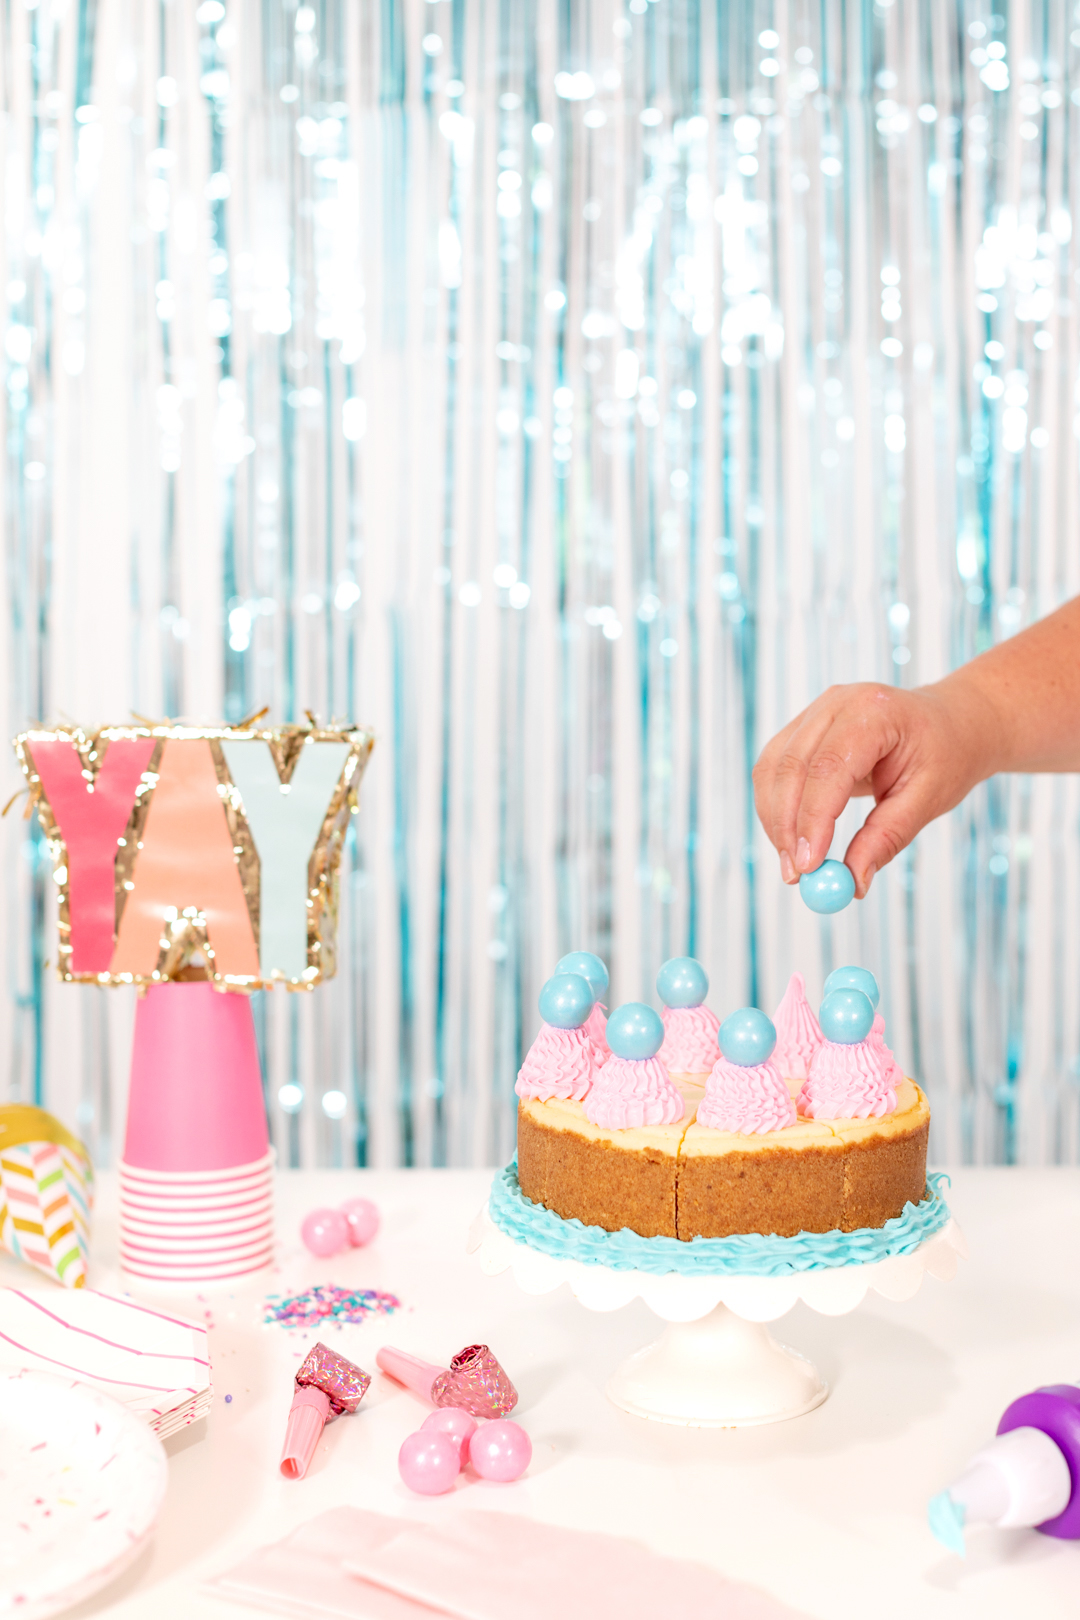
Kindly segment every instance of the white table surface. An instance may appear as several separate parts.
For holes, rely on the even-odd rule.
[[[486,1196],[491,1174],[482,1171],[286,1172],[278,1175],[279,1270],[245,1291],[190,1294],[130,1291],[193,1316],[210,1311],[215,1400],[208,1419],[170,1442],[170,1487],[154,1542],[122,1580],[69,1614],[183,1620],[241,1620],[245,1610],[201,1593],[198,1583],[325,1509],[345,1503],[440,1524],[466,1508],[493,1508],[638,1538],[658,1551],[708,1562],[729,1576],[758,1584],[815,1620],[1073,1619],[1080,1604],[1080,1547],[1031,1532],[975,1531],[964,1562],[939,1548],[926,1527],[926,1503],[991,1435],[1008,1402],[1039,1384],[1080,1377],[1080,1170],[972,1169],[957,1171],[949,1198],[973,1252],[948,1285],[928,1277],[913,1301],[892,1304],[873,1294],[853,1314],[829,1320],[799,1305],[771,1331],[815,1360],[833,1391],[821,1409],[791,1422],[740,1431],[684,1430],[634,1419],[607,1403],[603,1386],[615,1363],[664,1327],[640,1301],[607,1316],[588,1312],[567,1291],[529,1298],[505,1275],[486,1279],[464,1248],[469,1223]],[[489,1343],[520,1389],[519,1419],[532,1435],[535,1457],[527,1476],[509,1487],[463,1478],[445,1498],[416,1498],[397,1479],[396,1452],[428,1408],[375,1370],[376,1347],[391,1342],[439,1363],[476,1340]],[[397,1315],[322,1336],[376,1376],[358,1414],[328,1426],[308,1477],[287,1482],[277,1470],[294,1369],[313,1340],[261,1322],[266,1292],[319,1282],[392,1291],[405,1303]],[[299,1221],[310,1208],[357,1194],[373,1197],[383,1211],[383,1230],[369,1248],[329,1261],[315,1260],[298,1244]],[[113,1290],[129,1287],[116,1270],[115,1181],[102,1177],[91,1285]],[[26,1282],[28,1271],[3,1258],[0,1283]]]

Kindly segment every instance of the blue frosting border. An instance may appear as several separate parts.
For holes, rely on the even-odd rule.
[[[907,1203],[902,1214],[878,1228],[800,1234],[791,1238],[750,1234],[721,1238],[697,1238],[687,1241],[661,1236],[647,1239],[626,1228],[615,1232],[562,1217],[527,1198],[519,1188],[516,1160],[494,1177],[489,1203],[490,1219],[508,1237],[555,1258],[603,1265],[615,1270],[635,1270],[657,1275],[674,1272],[688,1276],[733,1275],[772,1277],[874,1262],[912,1252],[947,1224],[951,1214],[939,1189],[950,1184],[947,1174],[928,1174],[926,1197],[918,1204]]]

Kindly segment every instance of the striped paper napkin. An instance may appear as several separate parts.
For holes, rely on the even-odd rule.
[[[113,1397],[145,1420],[158,1437],[165,1438],[207,1414],[213,1397],[206,1327],[150,1308],[129,1299],[84,1289],[71,1291],[1,1288],[0,1293],[0,1373],[24,1369],[68,1375]]]

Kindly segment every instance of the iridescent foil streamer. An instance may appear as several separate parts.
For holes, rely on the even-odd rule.
[[[332,1414],[336,1416],[355,1412],[371,1381],[370,1376],[360,1367],[321,1343],[316,1343],[308,1353],[295,1376],[295,1384],[298,1389],[310,1386],[320,1389],[328,1396]]]
[[[518,1392],[487,1345],[471,1345],[454,1355],[449,1370],[439,1375],[432,1383],[430,1399],[435,1406],[459,1406],[478,1418],[494,1418],[507,1416],[518,1402]]]
[[[513,1076],[533,1035],[537,991],[564,949],[593,947],[610,962],[614,1002],[648,996],[659,962],[684,950],[705,960],[725,1005],[775,1005],[795,968],[815,995],[832,965],[863,960],[879,976],[891,1045],[931,1095],[937,1158],[1076,1162],[1080,1154],[1080,785],[1051,777],[987,783],[879,878],[869,901],[822,925],[793,904],[753,817],[749,771],[761,743],[831,681],[927,682],[1080,589],[1076,277],[1078,79],[1074,5],[774,0],[705,7],[641,0],[490,6],[399,0],[288,8],[238,0],[155,6],[81,1],[0,12],[6,105],[5,517],[10,735],[37,720],[142,713],[298,721],[305,709],[377,723],[382,741],[367,805],[345,837],[337,980],[315,1000],[280,997],[256,1012],[282,1162],[494,1163],[513,1150]],[[49,853],[35,823],[4,822],[10,1094],[59,1111],[107,1162],[113,1079],[128,1067],[122,999],[52,982]]]

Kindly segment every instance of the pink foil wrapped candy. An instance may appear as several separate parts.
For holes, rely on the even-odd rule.
[[[306,1472],[325,1423],[342,1414],[355,1412],[371,1381],[370,1376],[361,1368],[321,1343],[317,1343],[306,1356],[295,1376],[295,1392],[289,1415],[280,1466],[281,1474],[291,1478],[302,1478]]]
[[[404,1351],[385,1346],[377,1351],[376,1360],[380,1370],[402,1383],[435,1407],[458,1407],[478,1418],[503,1418],[516,1407],[518,1397],[515,1388],[487,1345],[470,1345],[455,1355],[448,1371]]]
[[[449,1370],[440,1374],[432,1386],[432,1400],[436,1406],[457,1406],[477,1417],[500,1418],[507,1416],[517,1405],[518,1397],[516,1389],[487,1345],[478,1344],[465,1347],[452,1358]]]

